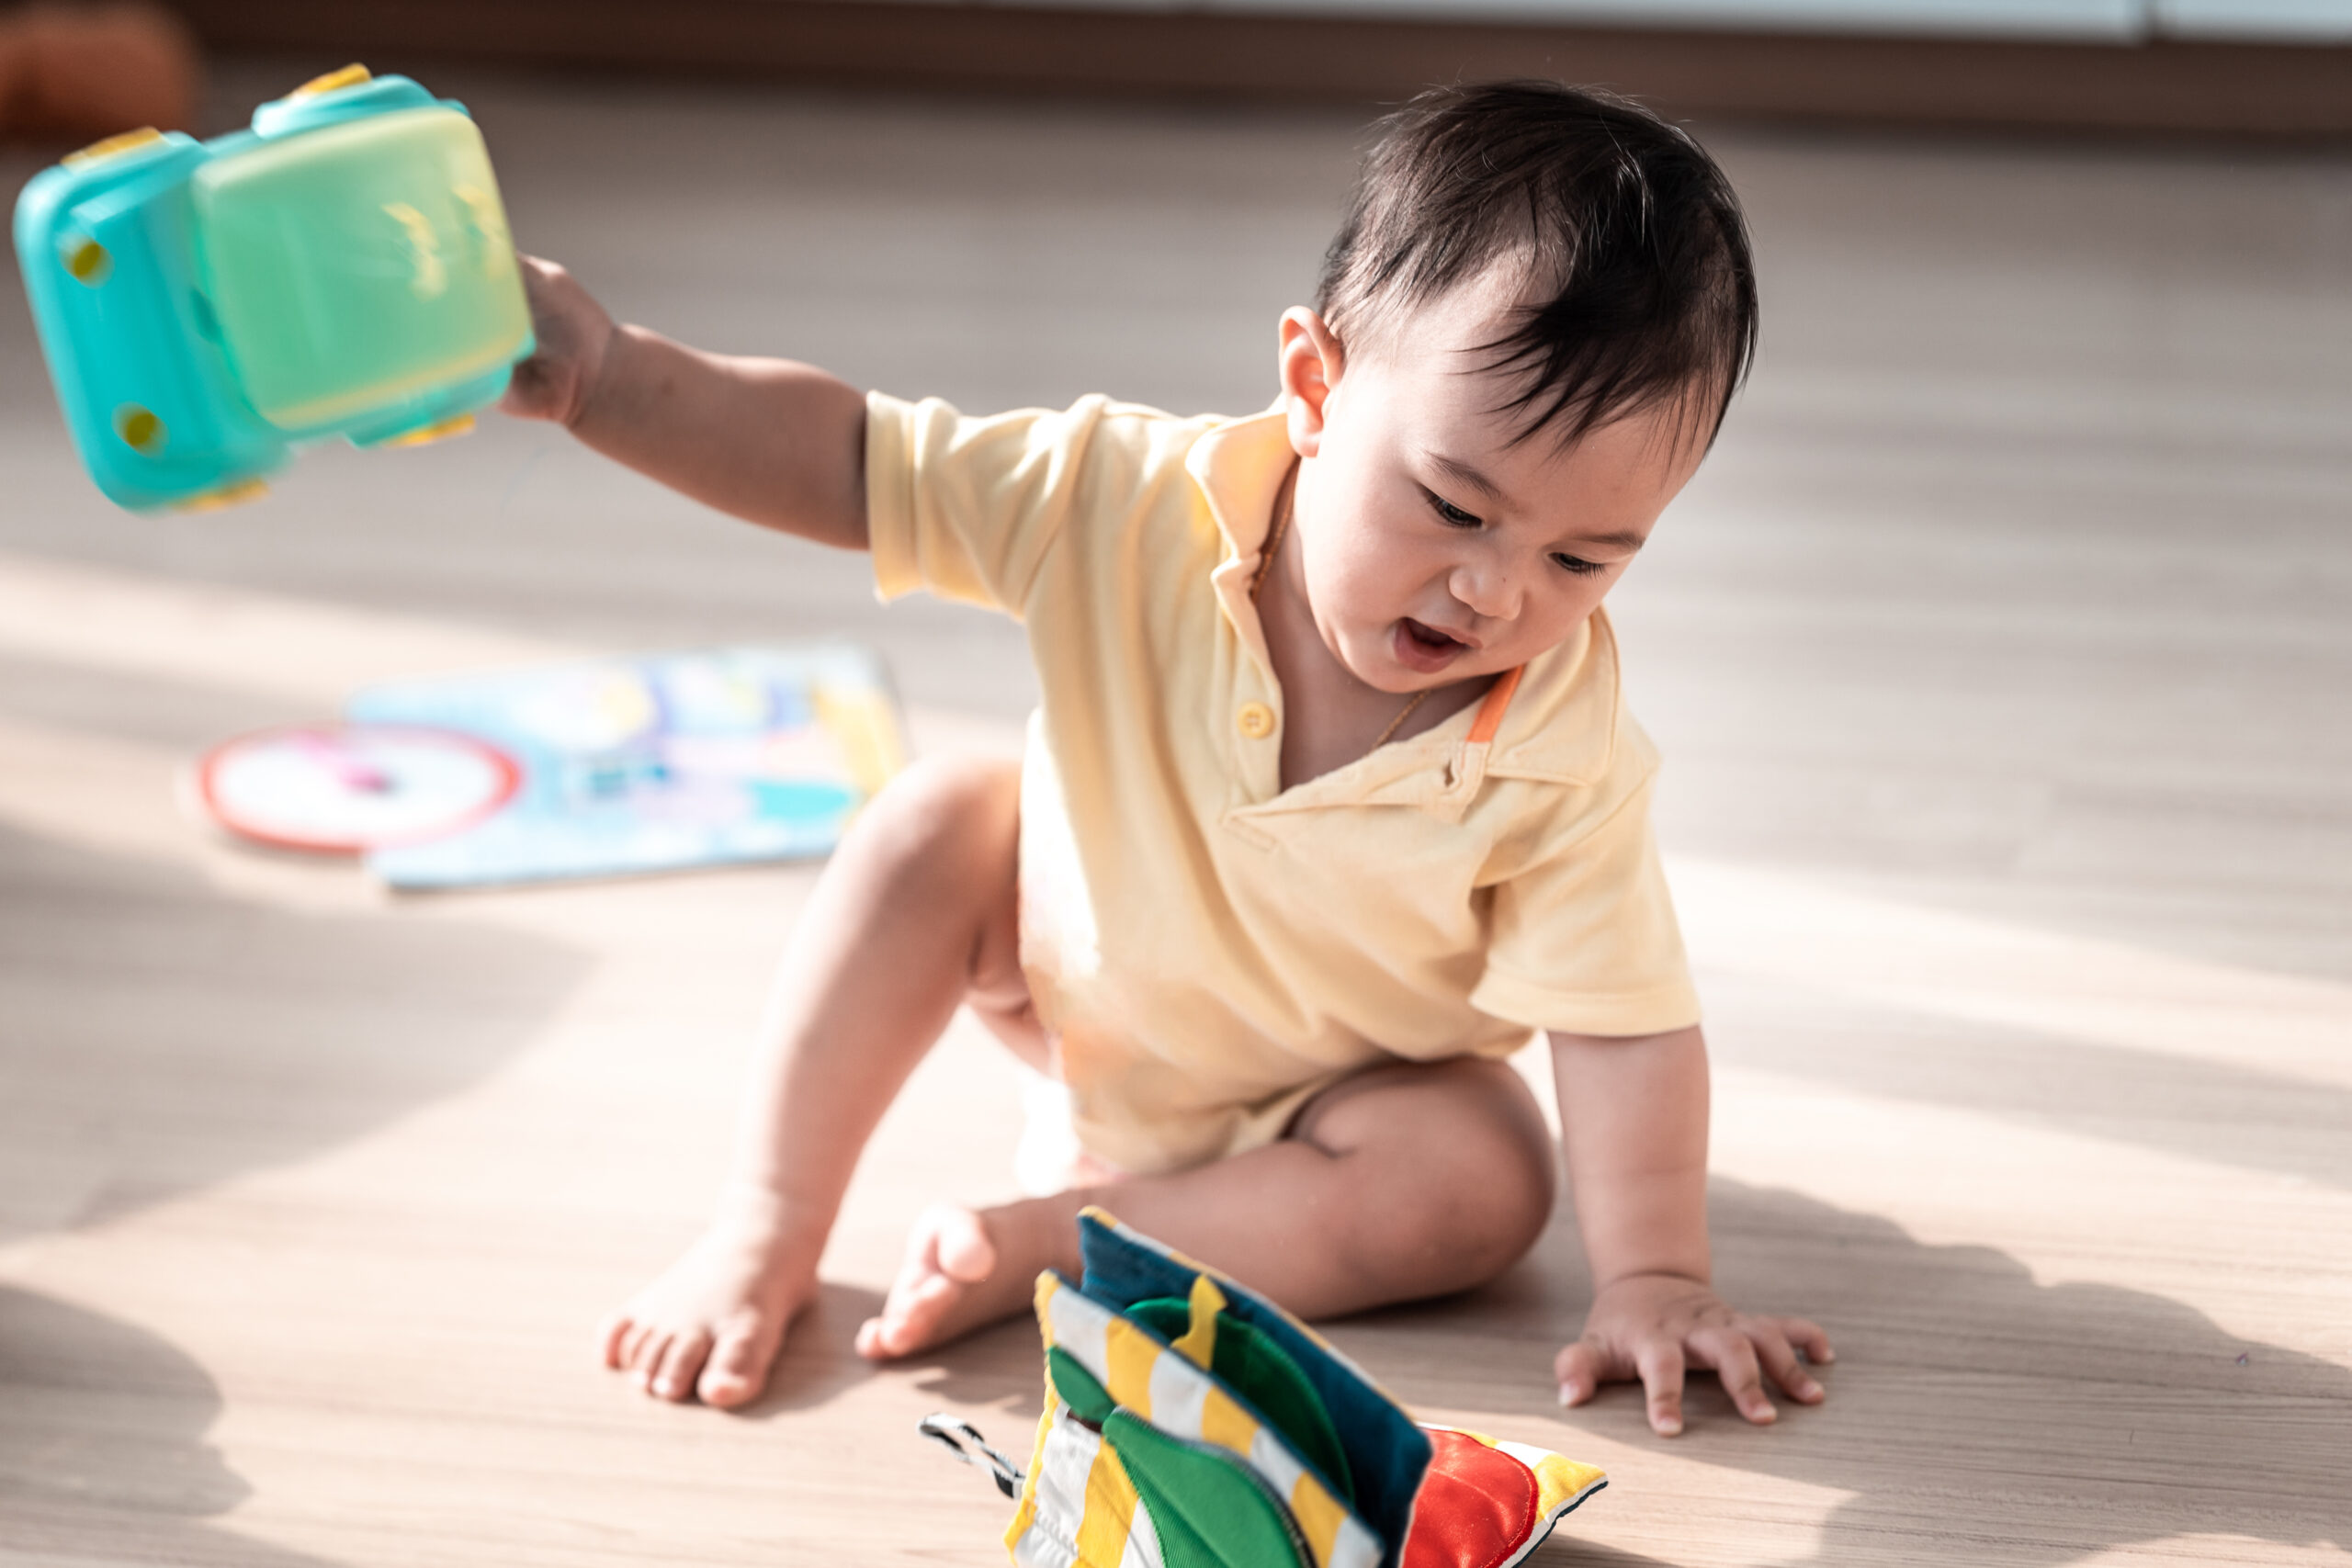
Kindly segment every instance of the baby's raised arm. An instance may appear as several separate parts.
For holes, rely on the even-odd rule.
[[[522,261],[538,348],[518,367],[502,407],[509,414],[561,423],[588,446],[709,505],[757,524],[841,548],[868,547],[864,466],[865,406],[863,393],[820,369],[790,361],[717,355],[692,349],[643,328],[620,324],[562,267],[527,255]]]

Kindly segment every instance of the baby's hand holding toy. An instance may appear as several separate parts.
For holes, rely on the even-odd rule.
[[[510,383],[498,406],[502,412],[515,417],[549,421],[569,427],[578,421],[618,330],[610,315],[564,267],[535,256],[518,256],[537,346],[530,356],[515,366]]]

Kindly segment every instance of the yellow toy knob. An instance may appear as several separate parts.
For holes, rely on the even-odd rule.
[[[85,238],[71,247],[64,255],[64,265],[69,275],[81,283],[95,287],[104,282],[112,270],[111,256],[105,247],[94,240]]]
[[[136,404],[125,404],[116,411],[115,430],[124,443],[143,455],[153,456],[161,452],[165,445],[166,434],[163,421],[152,411]]]
[[[475,417],[470,412],[447,417],[390,437],[377,445],[386,448],[418,446],[469,434],[476,426]]]
[[[189,498],[177,505],[176,510],[185,513],[203,513],[215,511],[257,500],[269,493],[269,486],[260,479],[245,479]]]
[[[295,89],[288,96],[292,97],[313,96],[352,86],[363,85],[372,80],[372,73],[363,64],[356,62],[313,78]]]
[[[78,168],[164,141],[164,134],[153,127],[146,127],[107,138],[65,156],[62,161],[67,168]]]

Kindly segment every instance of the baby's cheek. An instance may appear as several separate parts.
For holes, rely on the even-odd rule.
[[[1552,598],[1536,615],[1525,616],[1519,635],[1529,644],[1520,661],[1564,643],[1576,635],[1603,601],[1607,584],[1613,578],[1597,582],[1583,581]]]

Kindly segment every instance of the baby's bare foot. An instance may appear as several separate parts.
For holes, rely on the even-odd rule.
[[[1005,1225],[1011,1211],[937,1206],[924,1213],[910,1234],[905,1259],[878,1315],[861,1325],[855,1342],[860,1355],[881,1360],[909,1355],[1019,1312],[1031,1297],[1035,1272],[1045,1262],[1014,1256],[998,1238],[1022,1227]]]
[[[804,1259],[774,1221],[729,1217],[717,1223],[673,1264],[605,1322],[603,1331],[604,1362],[614,1370],[632,1372],[647,1394],[680,1403],[697,1393],[704,1403],[718,1407],[740,1406],[756,1397],[765,1385],[791,1318],[816,1293],[813,1257]]]

